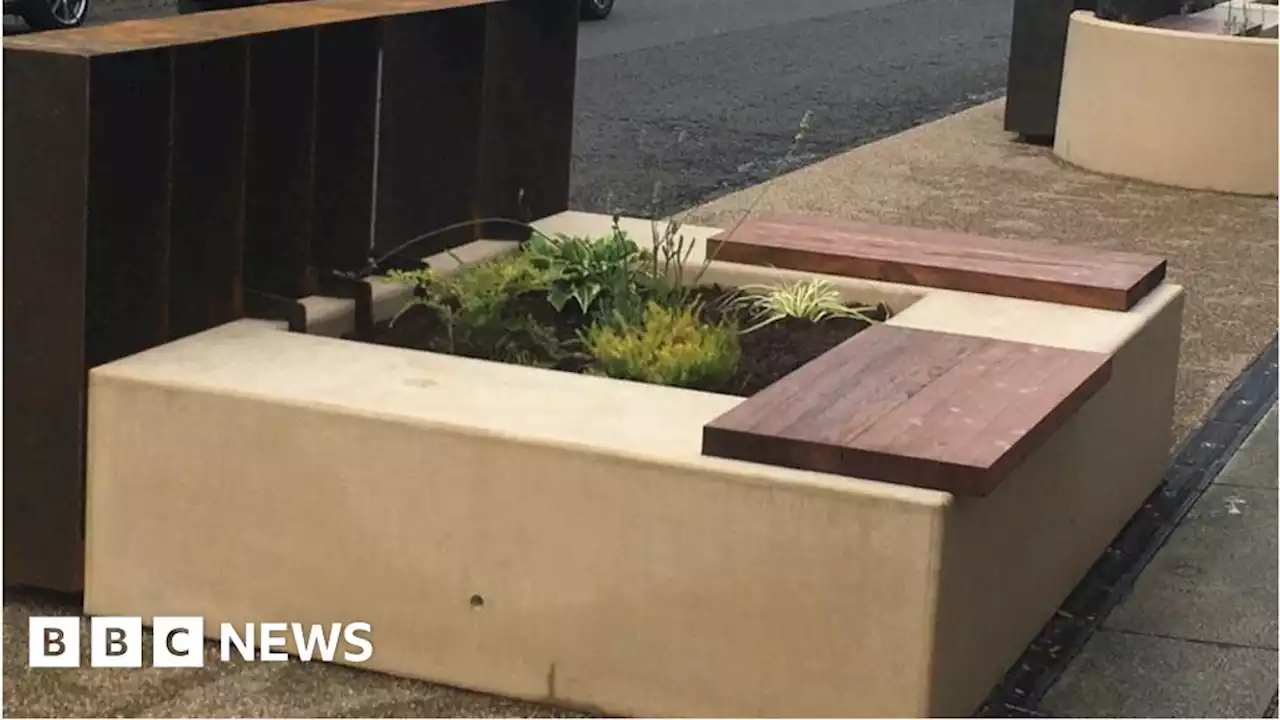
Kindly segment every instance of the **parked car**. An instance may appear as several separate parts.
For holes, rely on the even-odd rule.
[[[90,0],[3,0],[3,13],[20,16],[30,28],[37,31],[63,29],[76,27],[82,24],[88,15],[90,6]]]
[[[581,17],[585,20],[603,20],[611,13],[614,4],[614,0],[581,0]]]

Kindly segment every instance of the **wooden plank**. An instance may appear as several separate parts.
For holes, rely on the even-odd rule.
[[[966,496],[987,496],[1110,378],[1110,359],[1108,355],[880,325],[867,329],[704,426],[703,454],[940,490]]]
[[[718,261],[768,266],[828,274],[1114,310],[1129,310],[1161,283],[1166,274],[1166,261],[1159,257],[1059,245],[992,238],[954,232],[858,223],[813,216],[767,216],[743,222],[730,236],[725,232],[708,240],[708,253]]]
[[[300,3],[266,4],[236,9],[127,21],[60,31],[56,33],[34,33],[4,38],[4,48],[20,48],[81,55],[104,55],[202,43],[216,40],[245,37],[287,30],[355,22],[390,16],[421,13],[495,3],[503,0],[313,0]]]

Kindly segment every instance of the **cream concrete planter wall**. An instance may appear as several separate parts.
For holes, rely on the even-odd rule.
[[[1098,20],[1091,12],[1076,11],[1070,21],[1054,150],[1061,159],[1089,170],[1173,186],[1254,195],[1277,194],[1277,43],[1275,39],[1224,36],[1152,28]]]
[[[89,412],[87,613],[204,616],[208,622],[372,622],[375,651],[366,667],[506,695],[629,715],[740,716],[939,716],[971,713],[1159,481],[1168,448],[1183,296],[1181,288],[1164,284],[1129,312],[1113,312],[832,277],[851,297],[888,300],[901,310],[892,324],[1115,354],[1111,381],[991,495],[980,498],[701,456],[701,427],[742,400],[732,397],[533,369],[283,332],[268,323],[242,320],[93,370]],[[791,273],[715,263],[707,281],[750,282]],[[601,230],[606,219],[570,213],[546,221],[551,229]]]

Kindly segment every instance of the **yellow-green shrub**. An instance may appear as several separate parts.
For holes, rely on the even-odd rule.
[[[734,326],[702,322],[696,306],[668,307],[652,302],[647,304],[640,323],[631,323],[621,318],[611,324],[600,324],[589,327],[583,339],[588,351],[594,359],[596,371],[615,378],[686,388],[714,388],[726,382],[735,372],[742,353],[737,330]]]

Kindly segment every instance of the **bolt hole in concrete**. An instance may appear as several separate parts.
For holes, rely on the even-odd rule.
[[[479,594],[475,594],[470,597],[469,602],[472,609],[475,610],[479,610],[484,607],[485,601],[483,597]]]

